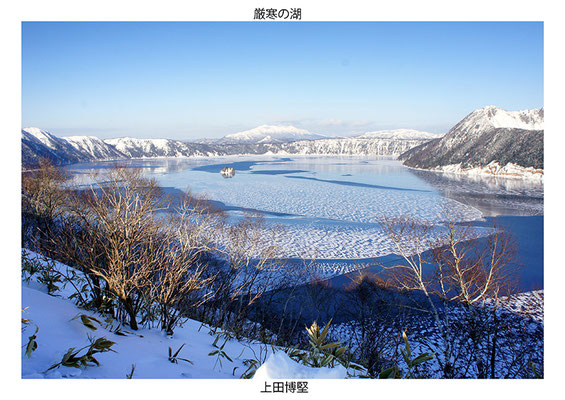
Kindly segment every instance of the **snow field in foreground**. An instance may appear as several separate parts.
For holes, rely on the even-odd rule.
[[[133,378],[159,378],[163,379],[180,378],[190,378],[239,379],[249,368],[243,363],[247,360],[255,360],[260,365],[265,364],[256,379],[261,380],[280,378],[296,379],[327,378],[344,378],[347,372],[343,367],[316,369],[301,365],[292,360],[280,349],[253,341],[239,341],[235,339],[228,339],[223,349],[233,362],[208,355],[216,349],[212,343],[220,336],[216,345],[220,346],[227,340],[220,329],[214,332],[207,326],[193,320],[187,320],[181,327],[177,327],[172,337],[167,336],[159,329],[140,329],[134,333],[124,326],[121,330],[128,336],[118,335],[112,332],[118,325],[116,321],[108,322],[99,314],[79,308],[68,298],[74,291],[68,283],[56,296],[48,295],[45,286],[31,279],[31,282],[22,282],[22,317],[29,320],[28,325],[22,325],[22,367],[21,376],[25,379],[60,378],[125,378],[135,364]],[[116,351],[95,354],[96,359],[101,363],[99,367],[93,366],[82,369],[60,366],[49,371],[50,367],[59,362],[71,346],[77,350],[90,344],[89,337],[96,339],[103,337],[116,343],[111,348]],[[36,335],[37,348],[28,359],[25,353],[29,338],[38,327]],[[97,330],[88,329],[81,321],[80,314],[95,318],[102,323],[93,322]],[[168,360],[169,346],[175,353],[182,345],[177,364]],[[57,262],[53,265],[56,270],[63,272],[69,267]],[[45,263],[42,257],[29,251],[29,258]],[[179,358],[189,359],[192,363],[184,361]]]
[[[125,378],[135,364],[134,378],[238,378],[248,368],[242,363],[246,358],[254,358],[254,353],[259,354],[261,345],[229,340],[224,349],[234,362],[223,361],[223,367],[216,363],[216,357],[207,355],[215,349],[212,345],[216,337],[208,334],[209,329],[196,321],[189,320],[181,327],[177,328],[173,337],[168,337],[158,329],[141,329],[135,333],[127,333],[127,336],[118,336],[104,327],[95,323],[98,329],[93,331],[84,326],[79,318],[73,320],[77,315],[84,314],[104,321],[99,315],[77,308],[70,301],[50,296],[36,288],[23,286],[22,291],[22,307],[26,309],[22,316],[32,321],[22,333],[22,378]],[[70,347],[80,348],[89,345],[88,335],[95,338],[103,337],[116,343],[112,348],[117,352],[108,352],[95,355],[101,366],[82,369],[62,366],[47,372],[48,368],[60,361]],[[35,332],[35,325],[39,328],[37,335],[38,349],[34,351],[29,359],[24,355],[28,337]],[[172,348],[174,353],[183,343],[184,345],[178,356],[190,360],[193,364],[180,360],[176,363],[171,363],[168,359],[168,347]]]
[[[347,369],[341,365],[331,368],[327,367],[319,368],[308,367],[297,363],[293,360],[284,352],[280,351],[271,354],[263,365],[257,369],[254,379],[266,381],[270,379],[279,379],[283,378],[288,379],[345,379],[347,375]]]
[[[48,295],[39,287],[31,287],[23,286],[22,291],[22,306],[26,309],[22,316],[32,321],[22,332],[22,379],[61,378],[125,378],[135,364],[133,378],[159,378],[163,379],[180,378],[191,378],[238,379],[248,368],[243,362],[247,359],[255,359],[260,354],[265,362],[258,371],[257,380],[265,380],[279,378],[297,379],[328,378],[345,378],[347,372],[343,367],[315,369],[301,365],[292,360],[281,350],[272,353],[271,347],[255,342],[245,342],[232,339],[227,342],[224,350],[234,362],[223,359],[221,366],[217,361],[217,357],[208,354],[216,349],[212,344],[217,336],[209,334],[209,328],[194,320],[187,320],[182,327],[177,328],[173,337],[168,337],[158,329],[141,329],[135,333],[128,332],[126,336],[118,336],[96,322],[97,330],[93,331],[84,326],[76,316],[82,314],[102,320],[100,315],[77,308],[71,301]],[[89,345],[88,336],[95,338],[103,337],[116,343],[112,347],[115,351],[95,355],[101,365],[80,369],[63,366],[47,371],[53,365],[59,362],[70,347],[80,348]],[[38,326],[37,339],[38,346],[29,359],[25,354],[25,348],[29,336],[33,335]],[[168,347],[172,348],[174,353],[184,343],[178,357],[189,359],[192,364],[179,359],[177,363],[171,363],[168,359]],[[223,343],[225,339],[220,339],[219,344]]]

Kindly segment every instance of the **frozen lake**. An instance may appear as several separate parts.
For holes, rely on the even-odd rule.
[[[430,172],[410,170],[394,159],[370,157],[255,156],[234,156],[209,158],[128,160],[123,164],[142,168],[148,176],[155,177],[163,187],[194,192],[205,195],[227,210],[235,220],[248,211],[258,211],[264,215],[266,222],[283,226],[283,233],[278,239],[281,258],[316,258],[320,264],[321,273],[326,276],[339,275],[379,258],[390,255],[393,248],[378,224],[379,217],[409,215],[434,223],[440,223],[446,211],[464,221],[477,221],[477,229],[485,229],[485,217],[512,216],[512,225],[522,238],[528,237],[534,231],[537,236],[543,223],[543,185],[516,180],[451,177]],[[543,281],[543,235],[541,242],[527,247],[528,279],[537,286]],[[110,162],[71,165],[71,171],[79,177],[112,166]],[[219,172],[225,166],[235,167],[236,173],[233,178],[224,178]],[[537,219],[518,218],[538,215]],[[536,262],[538,253],[541,257],[540,263]]]

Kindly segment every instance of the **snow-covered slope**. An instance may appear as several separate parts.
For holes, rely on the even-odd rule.
[[[439,134],[409,129],[396,129],[394,130],[384,130],[367,132],[361,135],[357,136],[357,138],[368,139],[386,139],[409,140],[430,140],[438,138],[445,134]]]
[[[400,157],[405,160],[404,164],[411,167],[440,170],[447,166],[458,166],[449,168],[456,169],[463,172],[468,169],[483,168],[494,162],[503,167],[510,163],[525,168],[543,169],[543,130],[544,112],[543,108],[519,111],[507,111],[493,106],[489,106],[473,111],[457,124],[443,137],[432,141],[410,150]]]
[[[24,138],[41,143],[51,149],[57,149],[61,144],[61,139],[42,129],[33,127],[31,127],[22,129],[22,138]]]
[[[70,378],[125,379],[135,363],[135,368],[132,378],[137,379],[157,378],[236,379],[247,369],[242,360],[253,358],[253,352],[259,353],[259,344],[245,346],[236,340],[229,340],[223,350],[232,358],[233,363],[215,364],[216,358],[207,355],[215,349],[212,345],[216,337],[208,334],[209,330],[197,321],[189,320],[175,332],[174,338],[168,337],[157,329],[143,329],[134,333],[125,329],[125,337],[111,332],[117,327],[117,323],[93,323],[96,331],[86,328],[76,316],[85,315],[104,321],[102,316],[76,307],[70,300],[51,296],[38,284],[24,285],[22,289],[22,308],[27,308],[22,316],[32,322],[22,331],[22,378]],[[92,366],[82,369],[61,366],[48,371],[50,367],[59,362],[70,347],[80,348],[89,345],[88,336],[96,338],[103,337],[116,343],[111,347],[115,351],[95,355],[101,366]],[[24,353],[29,336],[34,335],[35,327],[39,328],[35,339],[39,345],[29,358]],[[185,344],[178,356],[190,360],[193,364],[180,360],[175,364],[168,360],[168,348],[178,349]],[[231,374],[235,366],[238,373]]]
[[[271,143],[281,143],[302,140],[312,140],[326,137],[325,136],[309,132],[308,130],[303,129],[288,125],[261,125],[261,126],[248,130],[227,135],[216,143],[231,144]]]
[[[346,368],[339,364],[333,368],[324,367],[322,368],[317,368],[300,365],[293,360],[284,352],[280,351],[270,354],[265,363],[258,368],[253,378],[260,381],[266,381],[276,379],[342,379],[346,378],[347,374]]]
[[[214,151],[207,151],[207,145],[191,143],[185,143],[180,141],[167,139],[142,139],[128,137],[108,139],[104,142],[113,146],[128,158],[174,157],[205,156],[215,155]]]
[[[87,156],[79,151],[64,139],[59,138],[44,130],[32,127],[22,129],[22,164],[30,166],[35,164],[42,158],[50,159],[51,161],[59,164],[84,161],[88,160]]]
[[[92,160],[124,159],[125,155],[119,151],[113,146],[94,136],[71,136],[69,137],[62,137],[61,139],[65,140],[78,151],[85,155],[89,155]]]
[[[543,108],[517,111],[507,111],[495,106],[487,106],[474,111],[465,118],[462,122],[459,129],[466,129],[473,128],[477,129],[494,128],[506,128],[532,130],[544,130],[544,112]]]
[[[167,336],[158,328],[143,328],[134,332],[99,314],[76,306],[69,298],[74,292],[72,285],[59,285],[60,289],[55,296],[48,295],[45,286],[34,278],[22,282],[22,318],[27,319],[27,324],[22,324],[21,377],[25,379],[50,378],[125,379],[130,372],[133,379],[157,378],[162,379],[178,378],[183,379],[237,379],[253,370],[248,363],[253,360],[260,369],[258,380],[277,378],[300,379],[325,378],[345,378],[347,371],[341,366],[333,368],[309,368],[288,358],[282,349],[246,339],[240,341],[228,335],[218,328],[213,329],[197,321],[188,319],[180,326],[176,328],[173,336]],[[83,368],[56,366],[72,346],[76,351],[89,346],[90,338],[94,340],[104,338],[114,343],[111,347],[112,351],[95,354],[100,365]],[[28,252],[28,258],[44,265],[50,261],[33,252]],[[38,348],[26,355],[27,344],[33,335]],[[225,358],[219,362],[220,356],[209,355],[220,346],[229,359]],[[56,271],[65,272],[70,268],[56,261],[53,265]],[[177,363],[169,361],[169,348],[178,353]],[[84,324],[81,315],[90,319],[91,329]],[[87,351],[81,350],[79,356]],[[132,365],[136,366],[132,374]]]
[[[311,141],[297,141],[283,144],[279,146],[278,153],[291,154],[326,155],[367,155],[390,156],[397,156],[412,148],[428,141],[429,140],[413,139],[381,138],[330,138]]]

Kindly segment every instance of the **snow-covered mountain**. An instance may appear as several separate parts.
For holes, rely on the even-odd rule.
[[[386,139],[409,140],[430,140],[438,138],[444,135],[443,133],[441,134],[432,133],[421,131],[409,129],[397,129],[393,130],[384,130],[367,132],[363,134],[355,137],[363,139]]]
[[[78,151],[82,154],[88,156],[93,160],[100,160],[121,159],[126,158],[125,155],[118,150],[113,146],[94,136],[71,136],[60,138],[66,141]]]
[[[48,132],[37,128],[25,128],[21,130],[22,136],[22,165],[34,165],[42,158],[48,159],[55,163],[60,164],[84,161],[89,159],[86,155],[79,151],[66,140],[55,136]]]
[[[406,129],[387,130],[368,132],[356,137],[346,138],[331,138],[291,126],[263,125],[253,129],[228,135],[221,139],[189,142],[167,139],[140,139],[127,137],[103,140],[90,136],[75,136],[60,138],[38,128],[26,128],[22,130],[22,164],[28,166],[34,164],[42,157],[50,159],[58,164],[97,160],[136,158],[210,156],[248,154],[300,154],[323,155],[368,155],[401,156],[407,166],[419,168],[461,170],[485,167],[494,162],[501,166],[500,170],[509,163],[519,167],[539,169],[543,168],[543,129],[544,113],[543,109],[508,111],[492,106],[488,106],[472,112],[456,125],[445,135]]]
[[[198,142],[186,142],[168,139],[142,139],[127,137],[103,140],[90,136],[74,136],[59,138],[45,131],[35,128],[30,128],[22,131],[22,157],[24,166],[32,166],[43,156],[59,164],[98,160],[110,160],[136,158],[212,156],[228,155],[261,154],[357,155],[370,155],[397,156],[410,149],[428,141],[430,137],[437,137],[436,134],[408,130],[388,131],[382,133],[370,132],[366,137],[340,138],[328,138],[291,127],[285,131],[267,130],[251,130],[249,134],[232,136],[229,140]]]
[[[166,139],[142,139],[127,137],[111,139],[103,141],[112,146],[128,158],[175,157],[206,156],[217,155],[208,145],[193,143],[187,143],[176,140]]]
[[[544,130],[544,112],[543,108],[517,111],[507,111],[495,106],[486,106],[473,112],[460,122],[461,128],[465,127],[468,128],[473,126],[484,129],[489,127],[496,128],[507,128],[531,130]]]
[[[288,154],[321,155],[367,155],[390,156],[397,156],[412,148],[428,141],[429,140],[413,139],[379,138],[329,138],[310,141],[298,141],[282,144],[278,146],[278,152]]]
[[[324,138],[325,136],[309,132],[308,130],[303,129],[288,125],[261,125],[261,126],[248,130],[227,135],[221,139],[217,141],[217,143],[226,144],[246,144],[269,143],[279,143],[290,142],[300,140],[312,140]]]
[[[526,168],[543,169],[543,136],[544,112],[543,108],[519,111],[507,111],[491,105],[472,112],[456,125],[443,137],[414,148],[401,155],[405,165],[418,168],[444,170],[446,166],[457,166],[458,170],[482,168],[494,162],[504,166],[510,163],[514,165]]]
[[[412,148],[430,140],[428,139],[409,139],[387,138],[361,138],[354,137],[350,138],[326,138],[311,140],[301,140],[278,143],[266,143],[262,141],[258,143],[215,143],[207,145],[209,149],[218,155],[271,154],[283,154],[290,155],[294,154],[307,155],[367,155],[390,156],[397,156]]]

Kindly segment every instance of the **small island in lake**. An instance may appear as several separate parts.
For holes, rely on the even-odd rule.
[[[232,167],[224,167],[220,172],[224,178],[232,178],[235,174],[235,169]]]

